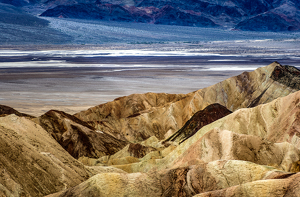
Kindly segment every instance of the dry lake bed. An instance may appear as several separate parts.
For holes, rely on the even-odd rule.
[[[42,114],[51,109],[62,110],[72,114],[96,105],[107,102],[119,97],[135,93],[157,92],[174,93],[187,93],[209,86],[246,71],[251,71],[276,61],[284,65],[300,66],[299,40],[250,40],[246,41],[194,42],[151,44],[88,45],[40,46],[0,46],[0,104],[10,106],[22,112],[37,116]]]

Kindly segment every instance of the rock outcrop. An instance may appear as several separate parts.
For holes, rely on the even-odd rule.
[[[229,161],[224,160],[222,161],[216,161],[187,167],[170,169],[158,172],[122,174],[113,173],[99,174],[86,181],[79,185],[64,192],[51,195],[48,197],[63,196],[117,196],[137,196],[158,196],[191,196],[208,191],[217,190],[228,188],[242,184],[253,183],[259,180],[269,181],[270,180],[275,180],[283,179],[293,175],[290,173],[283,172],[267,166],[262,166],[249,162],[233,160]]]
[[[195,195],[194,197],[216,197],[223,196],[221,197],[238,196],[247,196],[251,197],[262,196],[275,197],[279,196],[292,197],[299,197],[300,195],[299,190],[300,192],[300,173],[296,174],[288,177],[289,178],[284,178],[264,180],[251,182],[235,186],[221,190],[214,191],[202,193],[202,194]]]
[[[124,140],[128,140],[132,142],[145,140],[150,137],[154,135],[160,139],[164,139],[164,134],[160,132],[161,128],[161,123],[154,119],[158,118],[153,114],[153,120],[152,124],[157,125],[157,128],[151,128],[145,123],[141,129],[142,125],[138,124],[132,124],[127,121],[130,120],[135,120],[142,116],[147,115],[157,108],[159,109],[164,107],[164,106],[180,100],[186,96],[182,94],[147,93],[145,94],[134,94],[129,96],[118,98],[111,102],[94,107],[82,112],[75,114],[76,117],[88,123],[94,127],[100,130],[111,134],[117,138]],[[129,126],[132,129],[128,129]]]
[[[212,86],[184,95],[183,94],[175,95],[150,93],[144,94],[137,94],[119,98],[114,101],[94,107],[82,112],[75,114],[75,116],[84,121],[88,122],[93,126],[100,130],[111,134],[117,138],[133,142],[142,141],[152,136],[156,137],[160,140],[166,139],[183,127],[186,122],[198,111],[202,110],[210,104],[219,103],[231,111],[248,107],[254,107],[260,104],[267,103],[275,99],[297,91],[300,83],[297,79],[298,71],[284,71],[284,75],[292,75],[293,81],[285,83],[280,74],[279,79],[274,78],[279,69],[288,69],[293,70],[296,68],[285,67],[276,62],[268,66],[259,68],[252,72],[245,72],[240,75],[228,79]]]
[[[58,143],[76,159],[83,156],[93,158],[98,158],[107,155],[112,155],[122,149],[128,142],[116,139],[116,138],[99,130],[97,130],[93,127],[73,116],[64,112],[55,110],[51,110],[36,119],[36,122],[42,126]]]
[[[198,164],[198,162],[208,162],[221,159],[236,159],[249,161],[263,165],[269,165],[286,171],[297,172],[300,170],[299,153],[300,142],[299,138],[298,119],[300,96],[299,91],[288,96],[276,99],[270,103],[247,109],[241,109],[201,128],[198,132],[177,146],[164,147],[160,146],[158,141],[156,147],[161,149],[149,153],[138,161],[130,164],[114,166],[129,172],[145,172],[157,168],[161,169]]]
[[[195,113],[190,120],[188,120],[182,128],[176,132],[171,136],[164,141],[174,141],[180,143],[184,142],[184,141],[192,136],[199,130],[204,126],[213,122],[231,113],[228,109],[221,105],[217,103],[216,104],[212,104],[206,107],[206,108]]]
[[[33,118],[35,117],[27,114],[21,113],[18,111],[8,106],[2,105],[0,105],[0,117],[2,117],[8,115],[14,114],[21,117]]]
[[[189,196],[300,196],[300,128],[299,124],[300,110],[299,72],[295,67],[283,66],[275,62],[268,66],[229,79],[210,87],[187,94],[156,94],[152,93],[132,95],[116,99],[112,102],[91,108],[74,116],[58,111],[50,111],[40,117],[34,119],[13,114],[0,117],[0,196],[46,196],[52,197],[75,196]],[[174,135],[168,134],[166,128],[179,127]],[[10,108],[4,107],[5,114],[16,112]],[[128,144],[120,139],[131,140]],[[100,131],[100,127],[106,129]]]
[[[199,130],[197,134],[202,135],[211,129],[216,128],[233,131],[233,132],[248,135],[253,135],[258,136],[267,140],[274,143],[283,142],[288,142],[292,144],[299,149],[300,145],[299,116],[300,112],[299,106],[300,104],[300,93],[299,91],[285,97],[279,98],[267,104],[257,106],[257,107],[249,109],[242,109],[238,110],[233,113],[206,126]]]
[[[0,170],[1,174],[0,181],[0,196],[42,196],[60,191],[77,185],[96,173],[97,169],[93,173],[76,160],[63,149],[43,128],[24,117],[19,117],[13,114],[0,118]]]

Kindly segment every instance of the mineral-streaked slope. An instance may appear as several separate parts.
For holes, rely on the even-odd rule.
[[[82,119],[86,118],[91,122],[87,123],[73,116],[59,111],[50,111],[37,119],[33,119],[11,115],[0,118],[0,196],[43,196],[48,194],[55,196],[211,196],[299,196],[300,148],[299,116],[300,112],[300,91],[296,91],[299,87],[299,69],[274,63],[266,67],[231,78],[213,86],[187,94],[142,94],[119,98],[114,101],[75,115]],[[178,133],[168,139],[169,134],[153,128],[183,125],[185,120],[186,124]],[[117,152],[120,140],[114,138],[104,132],[109,132],[117,137],[134,141]],[[75,146],[62,147],[67,143],[80,142]],[[113,147],[106,146],[107,140],[113,142]],[[18,113],[12,109],[6,108],[9,113]],[[72,150],[73,157],[63,148]],[[86,138],[92,146],[83,146],[86,142]],[[116,129],[119,125],[123,130],[118,133]],[[154,121],[157,127],[149,127]],[[83,138],[77,132],[85,134]],[[90,125],[98,127],[98,131]],[[141,133],[133,133],[142,129]],[[110,147],[117,150],[109,151]],[[101,125],[106,130],[100,130]],[[196,110],[200,111],[192,116]],[[223,113],[215,115],[219,111]],[[95,158],[89,158],[91,154]]]
[[[287,142],[291,143],[298,148],[300,148],[299,116],[300,112],[300,91],[292,94],[285,97],[279,98],[267,104],[257,106],[257,107],[249,109],[241,109],[227,116],[222,119],[218,120],[213,123],[202,128],[196,135],[201,135],[209,130],[213,128],[217,128],[229,130],[234,132],[248,135],[252,135],[259,136],[271,142]]]
[[[141,141],[153,136],[161,140],[170,136],[180,129],[197,111],[202,110],[210,104],[218,103],[224,106],[231,111],[247,107],[253,107],[263,103],[267,103],[279,97],[285,96],[299,90],[299,85],[292,84],[300,84],[298,80],[291,81],[295,78],[298,79],[299,72],[294,71],[274,62],[268,66],[260,68],[252,72],[246,72],[209,87],[184,95],[180,94],[176,95],[150,93],[144,94],[137,94],[119,98],[111,102],[97,106],[76,114],[75,116],[82,120],[90,123],[99,130],[110,133],[119,139],[125,139],[132,142]]]
[[[267,104],[260,105],[254,108],[246,109],[241,109],[200,129],[196,134],[178,146],[172,153],[167,155],[164,159],[157,161],[159,166],[167,165],[171,166],[175,165],[186,165],[193,158],[186,156],[190,151],[194,152],[197,157],[205,161],[214,157],[217,159],[229,159],[228,157],[236,159],[246,160],[254,162],[259,162],[261,158],[265,159],[274,157],[271,154],[277,155],[277,159],[274,158],[269,160],[270,164],[260,163],[261,164],[275,166],[285,170],[296,171],[300,171],[299,155],[295,157],[296,160],[286,158],[293,157],[299,153],[291,153],[299,150],[300,146],[299,139],[299,126],[298,115],[300,111],[299,105],[300,101],[300,93],[299,91],[285,97],[279,98]],[[285,158],[288,163],[280,167],[276,161],[278,158]],[[274,152],[278,147],[281,151]],[[265,158],[259,154],[265,154]],[[211,149],[206,147],[211,146]],[[210,150],[215,148],[215,151]],[[241,156],[244,154],[248,156]],[[289,154],[284,156],[283,154]]]
[[[1,174],[0,181],[0,196],[42,196],[60,191],[75,186],[84,181],[93,175],[102,172],[122,172],[121,170],[117,171],[114,169],[104,169],[101,167],[86,167],[71,156],[41,127],[25,117],[19,117],[13,114],[5,117],[0,117],[0,170]]]
[[[73,116],[64,112],[55,110],[52,110],[37,118],[36,121],[39,124],[66,150],[75,158],[77,159],[80,157],[84,156],[92,158],[98,158],[107,155],[111,155],[117,152],[123,148],[127,143],[127,142],[117,139],[112,136],[101,131],[97,130],[93,127]]]
[[[158,151],[152,151],[142,158],[128,163],[119,155],[119,162],[107,164],[127,171],[131,174],[124,174],[110,173],[97,175],[77,186],[61,193],[61,196],[83,196],[90,194],[101,196],[193,196],[202,192],[201,196],[297,196],[300,188],[299,179],[299,173],[292,175],[300,170],[300,153],[298,137],[297,115],[300,110],[298,106],[300,102],[300,93],[299,91],[288,96],[276,99],[272,102],[247,109],[241,109],[201,128],[197,133],[183,142],[171,151],[163,150],[157,155]],[[259,127],[264,124],[268,124],[263,131]],[[142,143],[143,144],[150,144],[150,140]],[[151,139],[154,145],[156,140]],[[156,141],[157,146],[161,142]]]
[[[203,193],[198,195],[193,196],[196,197],[218,197],[223,196],[221,197],[241,196],[254,197],[258,196],[271,197],[276,197],[280,196],[289,197],[299,197],[300,195],[300,173],[291,176],[285,179],[275,179],[256,181],[243,184],[234,186],[226,189]]]
[[[166,105],[182,100],[186,95],[181,94],[149,93],[144,94],[134,94],[129,96],[118,98],[111,102],[94,107],[82,112],[75,114],[76,117],[91,124],[93,126],[100,130],[111,134],[120,139],[126,139],[132,141],[136,140],[141,141],[151,137],[155,132],[155,136],[159,136],[160,140],[164,138],[164,134],[160,132],[161,128],[160,127],[163,122],[155,120],[155,114],[152,115],[153,120],[152,125],[143,124],[144,129],[140,130],[143,125],[137,124],[136,126],[132,121],[138,121],[139,118],[145,114],[153,113],[154,110],[162,108]],[[157,129],[147,128],[153,126],[157,125]],[[136,132],[138,129],[141,132]]]
[[[293,175],[290,173],[282,172],[270,167],[258,165],[250,162],[231,160],[230,161],[222,160],[187,167],[177,168],[161,171],[161,172],[121,174],[115,173],[99,174],[93,177],[79,185],[64,192],[52,195],[50,195],[51,197],[60,196],[114,196],[114,197],[129,196],[135,197],[142,196],[157,197],[161,196],[165,197],[170,196],[192,196],[199,193],[215,190],[224,189],[233,186],[250,183],[254,181],[262,180],[267,181],[276,179],[278,180]]]

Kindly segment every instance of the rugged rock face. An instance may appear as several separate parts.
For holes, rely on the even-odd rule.
[[[279,97],[285,96],[298,90],[298,85],[289,85],[285,82],[271,79],[275,72],[276,73],[278,68],[286,68],[275,61],[268,66],[260,68],[252,72],[245,72],[240,75],[228,79],[212,86],[184,95],[171,95],[150,93],[119,98],[112,102],[91,108],[87,110],[76,114],[75,116],[84,121],[88,122],[93,126],[102,131],[110,133],[119,139],[125,139],[133,142],[142,141],[152,136],[156,137],[160,140],[166,139],[180,129],[197,111],[202,110],[210,104],[219,103],[231,111],[247,107],[254,107],[260,104],[267,103]],[[293,80],[291,83],[299,84],[297,80]]]
[[[158,138],[162,139],[163,135],[158,131],[159,128],[154,129],[154,131],[148,134],[142,131],[147,128],[145,128],[139,132],[132,132],[131,129],[127,130],[128,127],[134,127],[134,125],[130,125],[126,120],[131,120],[149,113],[157,107],[160,108],[170,103],[175,102],[182,99],[186,95],[180,94],[168,94],[162,93],[158,94],[154,93],[148,93],[144,94],[135,94],[125,97],[118,98],[111,102],[94,107],[82,112],[75,114],[75,116],[82,120],[87,122],[98,129],[105,132],[110,133],[119,139],[126,139],[132,141],[142,141],[150,137],[155,131],[156,135],[154,136],[161,136]],[[119,129],[124,128],[123,132],[119,132]],[[139,128],[135,128],[139,130],[141,125],[137,125]],[[158,122],[157,124],[159,127],[160,125]]]
[[[177,168],[158,172],[146,173],[119,174],[115,173],[100,174],[95,176],[79,185],[64,192],[51,195],[51,197],[58,196],[112,196],[161,196],[193,196],[196,194],[208,191],[222,189],[242,184],[253,183],[258,180],[273,180],[278,177],[276,180],[285,180],[284,178],[293,175],[289,173],[282,172],[270,167],[258,165],[248,162],[233,160],[229,161],[223,160],[187,167]],[[294,184],[298,184],[295,179]]]
[[[150,152],[137,163],[115,166],[128,172],[139,172],[148,171],[154,168],[162,169],[177,166],[187,166],[197,164],[200,162],[208,162],[221,159],[236,159],[254,162],[263,165],[270,165],[286,171],[297,172],[300,170],[299,153],[300,142],[299,137],[298,120],[300,91],[299,91],[288,96],[277,99],[267,104],[248,109],[241,109],[201,128],[196,134],[186,140],[175,148],[174,146]],[[164,148],[156,142],[158,148]]]
[[[292,166],[296,165],[296,170],[300,167],[298,163],[300,160],[300,150],[294,146],[286,142],[282,143],[271,143],[268,141],[256,136],[239,134],[224,130],[213,129],[205,134],[205,135],[195,142],[181,155],[170,165],[175,166],[187,166],[196,164],[200,161],[209,162],[217,160],[238,160],[249,161],[257,164],[264,165],[273,166],[284,171],[293,171]]]
[[[289,87],[295,89],[300,89],[300,72],[297,68],[289,66],[276,66],[273,73],[272,74],[271,78],[276,81]]]
[[[79,162],[72,157],[41,127],[30,120],[23,117],[19,117],[15,115],[11,115],[0,118],[0,170],[1,174],[0,181],[0,196],[42,196],[75,186],[90,177],[88,170]]]
[[[12,114],[14,114],[21,117],[34,118],[33,116],[18,112],[18,111],[8,106],[2,105],[0,105],[0,117]]]
[[[127,174],[119,174],[113,173],[97,175],[75,187],[53,196],[74,196],[90,194],[108,196],[185,196],[262,196],[297,196],[299,191],[300,152],[299,147],[297,117],[300,93],[299,91],[288,96],[277,99],[269,103],[251,108],[238,110],[214,122],[203,127],[195,134],[170,151],[165,150],[159,151],[153,151],[138,160],[127,163],[119,159],[120,163],[110,163],[115,167],[131,173]],[[160,143],[156,141],[157,147]]]
[[[111,155],[117,152],[123,148],[127,143],[127,142],[117,139],[112,136],[101,131],[97,130],[86,123],[73,116],[68,114],[61,111],[52,110],[36,119],[36,122],[40,124],[59,144],[75,158],[78,158],[84,156],[92,158],[96,158],[107,155]]]
[[[257,196],[268,196],[273,197],[278,196],[295,197],[299,197],[300,184],[300,173],[296,174],[288,177],[289,178],[279,179],[272,179],[268,180],[256,181],[235,186],[221,190],[203,193],[201,194],[195,195],[195,197],[217,197],[222,196],[226,197],[233,196],[248,196],[252,197]]]
[[[176,132],[171,136],[164,141],[175,141],[179,143],[181,143],[192,136],[200,129],[204,126],[226,116],[232,112],[223,106],[217,103],[216,104],[212,104],[206,107],[206,108],[195,113],[190,120],[188,120],[182,128]]]
[[[9,196],[71,196],[215,196],[299,196],[300,148],[299,120],[300,108],[300,91],[296,91],[299,86],[299,71],[295,68],[274,63],[268,66],[229,79],[208,88],[187,94],[142,94],[119,98],[109,103],[95,107],[74,116],[58,111],[49,111],[44,115],[35,119],[40,125],[27,118],[18,116],[14,114],[0,117],[0,195]],[[134,126],[141,130],[154,122],[161,127],[184,123],[184,119],[189,121],[181,129],[167,140],[160,133],[161,139],[157,138],[153,129],[140,134],[141,141],[137,138],[134,130],[129,130]],[[111,133],[136,142],[123,147],[111,147],[120,145],[120,141],[106,133],[97,132],[91,125],[106,125],[106,129],[121,127],[128,136],[117,132]],[[79,158],[77,161],[62,146]],[[166,121],[169,117],[173,120],[171,124]],[[79,119],[87,118],[90,122],[85,122]],[[128,121],[135,118],[136,123]],[[61,142],[62,147],[55,141]],[[146,134],[152,136],[147,139]],[[112,152],[119,148],[119,152]],[[142,124],[139,128],[138,121]]]
[[[269,141],[274,142],[287,142],[291,143],[298,148],[300,148],[299,116],[300,92],[297,92],[282,98],[277,99],[269,103],[264,105],[260,105],[254,108],[248,109],[241,109],[227,116],[222,119],[216,121],[209,125],[205,128],[203,127],[197,134],[202,132],[202,130],[204,134],[209,129],[217,128],[229,130],[234,132],[248,135],[252,135],[259,136]]]

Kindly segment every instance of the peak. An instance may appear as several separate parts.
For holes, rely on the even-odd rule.
[[[21,113],[13,108],[10,107],[5,105],[0,105],[0,116],[5,116],[7,115],[14,114],[21,117],[34,118],[33,116],[27,114]]]
[[[286,65],[283,66],[279,64],[275,66],[273,71],[271,75],[271,79],[280,83],[288,87],[299,90],[300,88],[300,70],[295,67]]]

